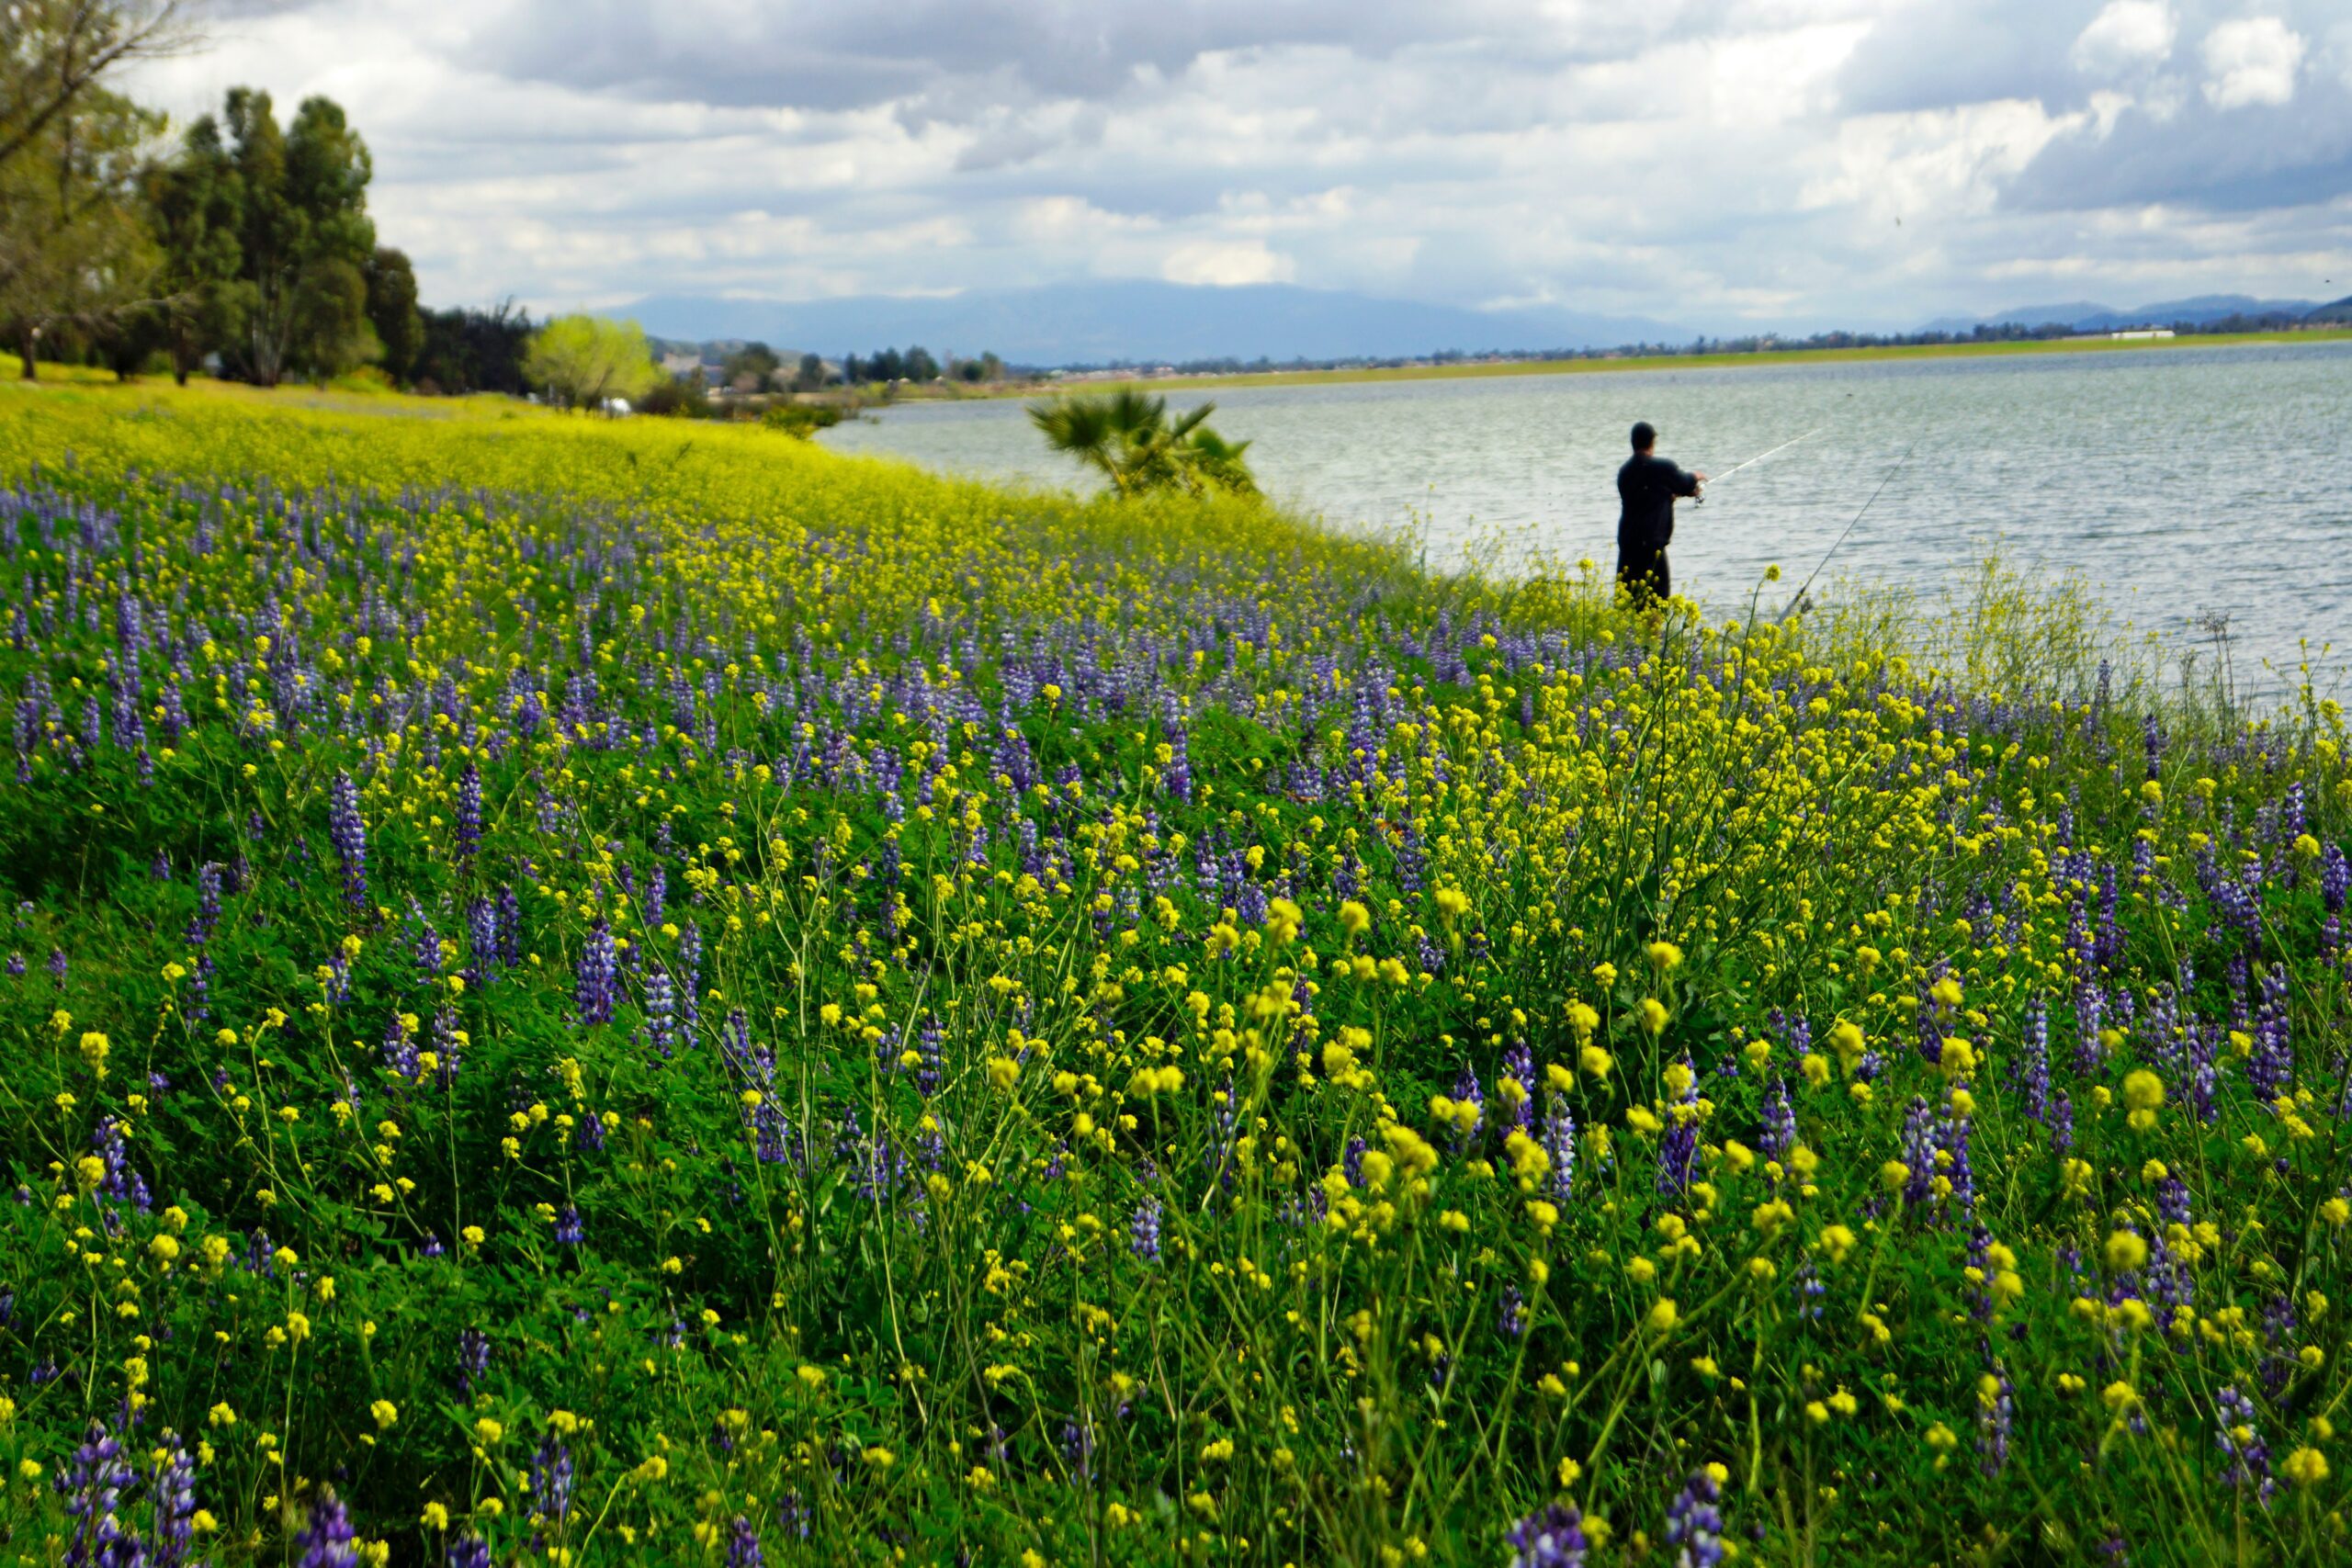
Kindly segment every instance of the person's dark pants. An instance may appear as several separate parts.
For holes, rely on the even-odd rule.
[[[1619,588],[1635,608],[1649,608],[1664,602],[1670,594],[1670,576],[1667,555],[1664,550],[1636,551],[1622,549],[1617,575]]]

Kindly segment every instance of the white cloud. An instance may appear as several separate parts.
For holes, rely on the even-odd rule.
[[[2352,276],[2352,36],[2342,0],[1691,0],[1637,7],[1609,0],[914,0],[863,8],[804,0],[276,0],[223,17],[211,51],[148,68],[130,85],[185,120],[243,82],[271,89],[283,113],[314,91],[342,102],[376,156],[370,203],[383,242],[410,251],[430,303],[488,303],[513,293],[537,311],[673,293],[802,299],[852,293],[908,295],[1102,277],[1160,277],[1216,285],[1286,281],[1460,305],[1521,300],[1689,324],[1907,326],[1945,311],[2014,306],[2018,257],[2065,257],[2068,294],[2199,292],[2227,264],[2247,266],[2241,289],[2318,298],[2319,279]],[[2250,226],[2224,245],[2192,230],[2217,210]],[[2101,214],[2163,206],[2165,225],[2103,227]],[[2299,285],[2293,257],[2333,256]],[[2292,101],[2292,118],[2232,112]]]
[[[2261,17],[2227,21],[2214,28],[2204,39],[2201,53],[2209,75],[2203,89],[2210,103],[2224,110],[2254,105],[2282,106],[2293,100],[2297,76],[2306,48],[2304,39],[2277,17]]]
[[[1832,152],[1835,168],[1807,182],[1800,195],[1801,204],[1813,209],[1860,207],[1889,217],[1988,212],[1996,202],[2003,180],[2024,168],[2056,136],[2079,125],[2079,119],[2052,118],[2039,103],[2010,101],[1957,109],[1865,117],[1846,121],[1839,129]]]
[[[2160,64],[2170,55],[2177,30],[2172,11],[2160,0],[2111,0],[2075,40],[2070,56],[2076,68],[2107,77]]]
[[[1163,262],[1160,275],[1169,281],[1182,284],[1228,287],[1292,281],[1296,268],[1291,257],[1272,252],[1261,241],[1236,243],[1197,242],[1178,247]]]

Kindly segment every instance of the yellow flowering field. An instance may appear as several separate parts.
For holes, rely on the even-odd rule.
[[[1235,502],[1090,502],[951,481],[729,428],[82,388],[0,393],[0,685],[11,724],[0,954],[0,1557],[28,1563],[1706,1563],[2325,1562],[2341,1558],[2346,1324],[2347,773],[2341,712],[2316,698],[2219,725],[2055,670],[1992,690],[1873,641],[1615,613],[1589,576],[1534,594]]]

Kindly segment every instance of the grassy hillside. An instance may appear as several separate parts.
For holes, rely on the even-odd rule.
[[[1959,687],[1855,622],[1841,637],[1625,619],[1587,581],[1507,586],[1419,577],[1402,554],[1235,504],[1125,507],[950,482],[742,430],[290,398],[84,386],[0,393],[0,677],[12,714],[0,1081],[0,1551],[28,1561],[341,1562],[1696,1562],[2324,1561],[2341,1553],[2346,1276],[2346,737],[2332,705],[2256,722],[2133,711],[2094,676],[1976,654],[2030,616],[1949,640],[2004,689]]]

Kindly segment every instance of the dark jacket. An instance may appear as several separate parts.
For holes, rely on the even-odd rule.
[[[1621,551],[1643,554],[1663,551],[1670,542],[1674,525],[1674,499],[1696,495],[1697,479],[1668,459],[1650,454],[1635,454],[1620,468],[1617,479],[1622,505],[1617,541]]]

